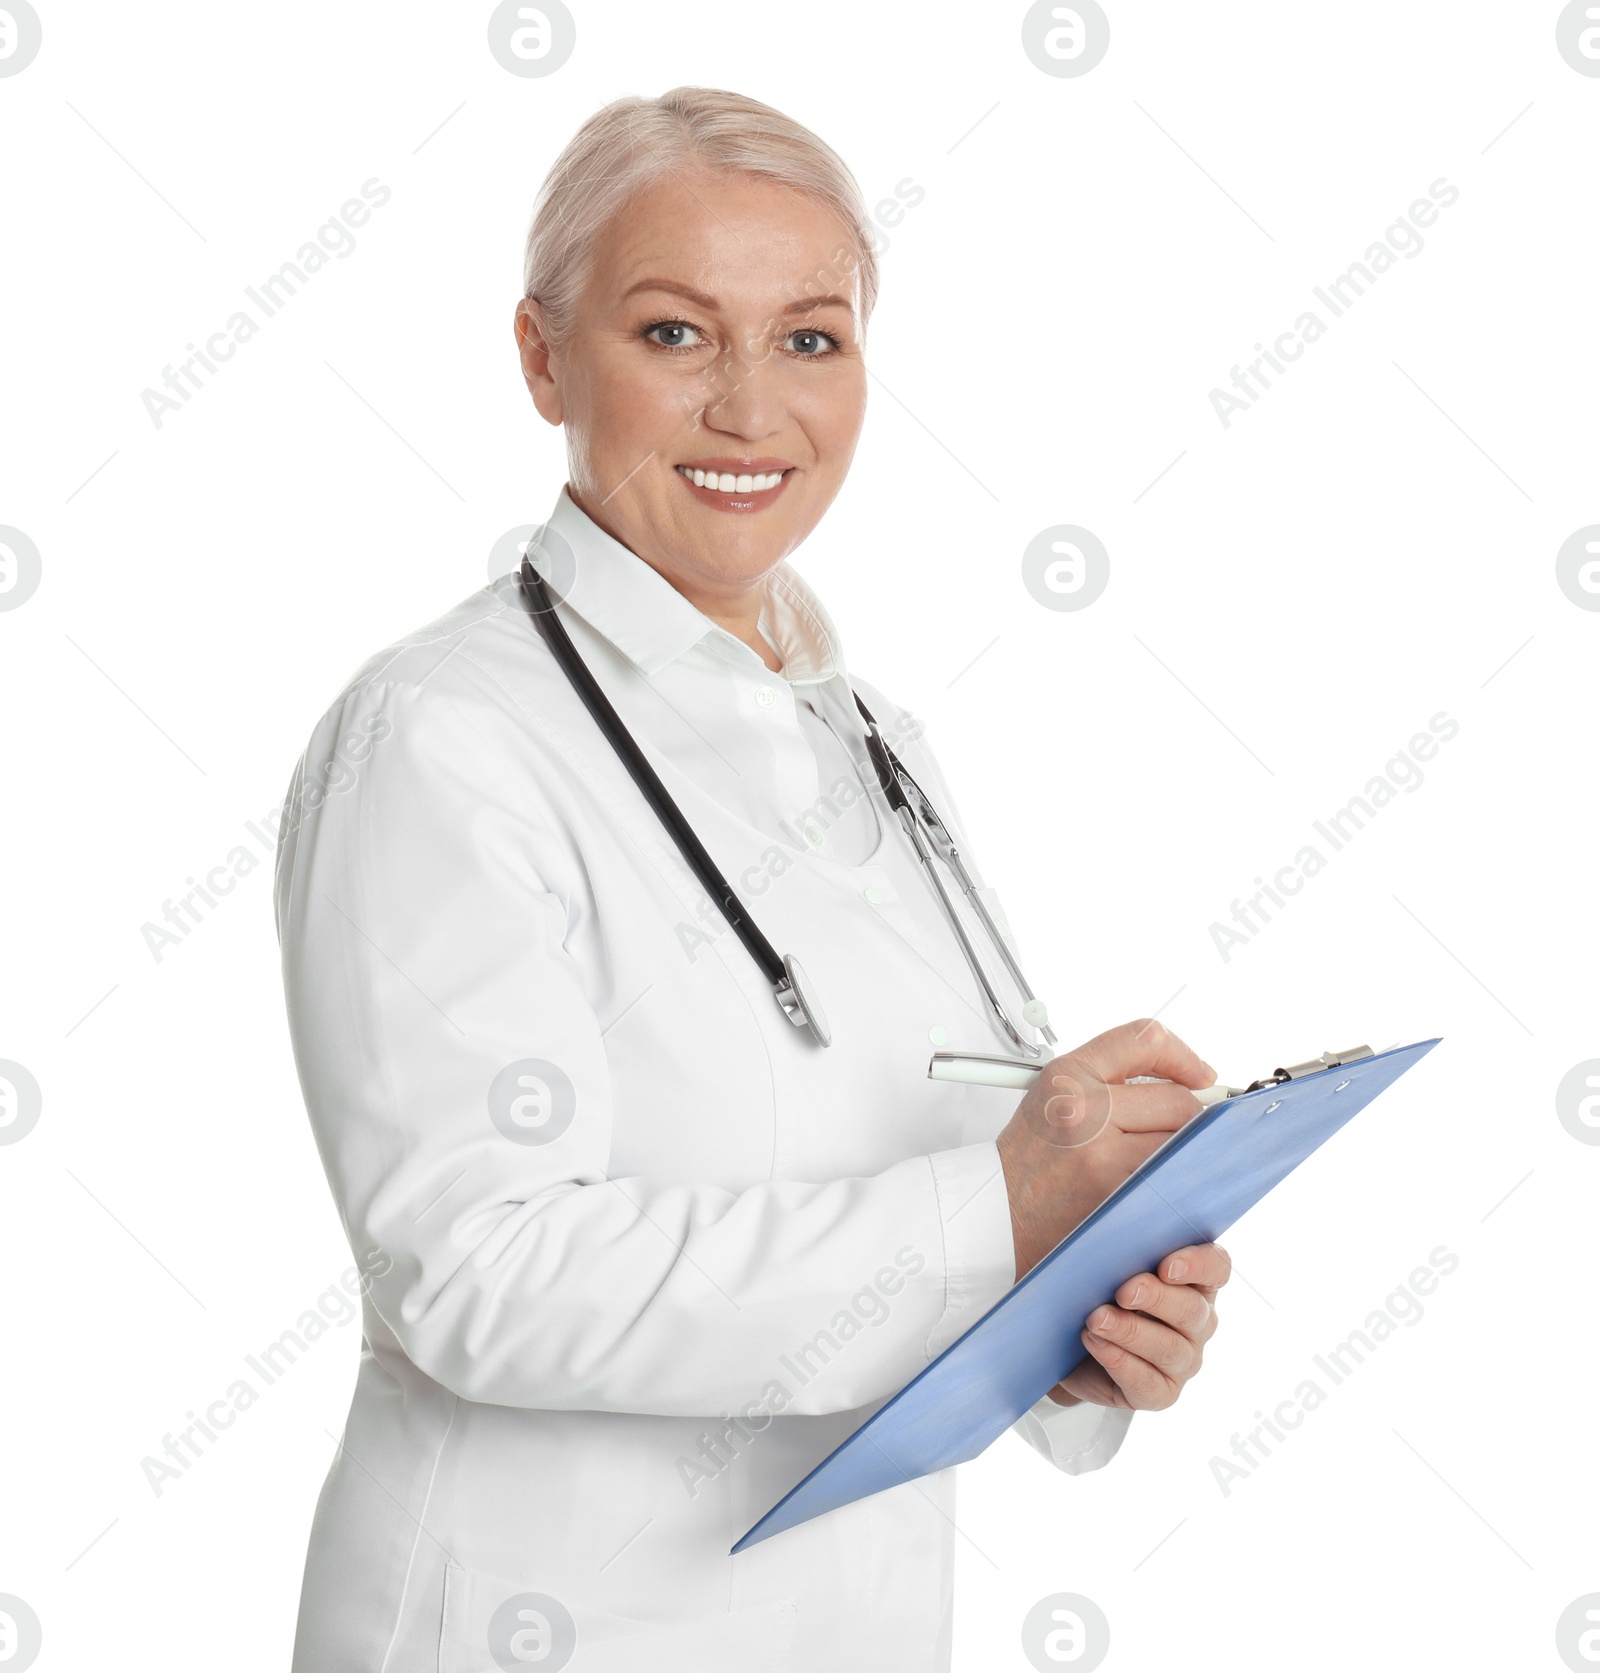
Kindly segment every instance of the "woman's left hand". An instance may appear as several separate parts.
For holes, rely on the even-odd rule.
[[[1157,1273],[1141,1273],[1127,1280],[1115,1294],[1115,1306],[1095,1308],[1080,1336],[1090,1357],[1049,1392],[1053,1401],[1068,1406],[1083,1402],[1126,1409],[1159,1410],[1172,1406],[1187,1381],[1200,1369],[1203,1347],[1216,1330],[1215,1296],[1231,1274],[1231,1260],[1222,1247],[1208,1244],[1175,1250],[1158,1264]]]

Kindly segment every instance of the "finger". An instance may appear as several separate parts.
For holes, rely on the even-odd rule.
[[[1201,1359],[1201,1344],[1175,1328],[1144,1315],[1112,1309],[1101,1308],[1091,1315],[1086,1331],[1089,1336],[1128,1351],[1178,1382],[1186,1380],[1198,1370]]]
[[[1071,1054],[1107,1081],[1121,1081],[1132,1075],[1158,1075],[1196,1089],[1216,1084],[1216,1071],[1159,1021],[1149,1018],[1125,1024],[1097,1036]]]
[[[1083,1402],[1127,1410],[1129,1403],[1112,1377],[1093,1357],[1088,1357],[1056,1387],[1078,1397]]]
[[[1186,1087],[1173,1083],[1156,1082],[1132,1085],[1112,1084],[1108,1088],[1112,1118],[1124,1132],[1152,1132],[1169,1133],[1179,1129],[1200,1113],[1202,1107]]]
[[[1181,1385],[1146,1360],[1115,1343],[1085,1331],[1083,1337],[1085,1347],[1111,1378],[1121,1397],[1118,1403],[1136,1410],[1161,1410],[1175,1403]]]
[[[1151,1274],[1141,1274],[1121,1285],[1114,1298],[1117,1308],[1151,1317],[1177,1330],[1194,1342],[1202,1343],[1210,1339],[1216,1328],[1216,1312],[1207,1296],[1192,1285],[1166,1285]]]
[[[1205,1244],[1172,1251],[1158,1266],[1158,1273],[1167,1283],[1182,1283],[1210,1292],[1207,1299],[1214,1299],[1215,1292],[1229,1281],[1232,1270],[1231,1258],[1225,1250],[1215,1244]]]
[[[1087,1144],[1112,1127],[1124,1133],[1154,1134],[1161,1140],[1199,1114],[1202,1106],[1189,1090],[1170,1081],[1129,1085],[1106,1082],[1095,1072],[1072,1057],[1056,1059],[1044,1067],[1029,1097],[1046,1125],[1052,1142],[1075,1145]]]

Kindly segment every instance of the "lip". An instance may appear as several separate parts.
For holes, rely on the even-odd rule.
[[[672,467],[673,474],[694,497],[717,511],[745,516],[766,509],[783,493],[795,468],[788,460],[769,456],[750,458],[716,456],[680,462]],[[780,481],[770,489],[741,495],[725,494],[717,490],[697,486],[682,473],[685,469],[738,475],[783,472]]]
[[[773,456],[748,457],[726,456],[711,456],[677,462],[678,467],[719,473],[746,474],[769,473],[775,470],[787,471],[794,468],[791,461]]]

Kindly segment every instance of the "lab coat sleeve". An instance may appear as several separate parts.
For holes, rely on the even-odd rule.
[[[850,1411],[893,1394],[1011,1285],[1013,1237],[998,1150],[991,1141],[906,1159],[875,1175],[815,1183],[772,1178],[739,1190],[708,1182],[608,1177],[612,1095],[599,1019],[566,946],[568,907],[531,855],[555,853],[537,786],[506,764],[506,716],[488,696],[375,677],[354,686],[320,721],[292,781],[280,831],[276,900],[290,1032],[307,1108],[344,1229],[368,1276],[368,1301],[404,1353],[427,1375],[467,1400],[510,1406],[695,1415],[738,1411],[781,1384],[783,1412]],[[785,1356],[828,1331],[865,1284],[893,1296],[885,1316],[804,1381],[785,1369]],[[522,1079],[528,1059],[559,1069]]]
[[[1128,1431],[1134,1414],[1130,1409],[1106,1407],[1084,1402],[1071,1406],[1060,1406],[1046,1395],[1013,1425],[1013,1431],[1062,1471],[1074,1475],[1101,1468],[1117,1453]]]

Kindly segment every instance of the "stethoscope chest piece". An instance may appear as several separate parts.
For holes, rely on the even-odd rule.
[[[831,1033],[826,1018],[798,960],[791,954],[783,954],[782,961],[786,980],[775,989],[780,1006],[794,1025],[808,1028],[819,1044],[825,1047],[831,1045]]]

